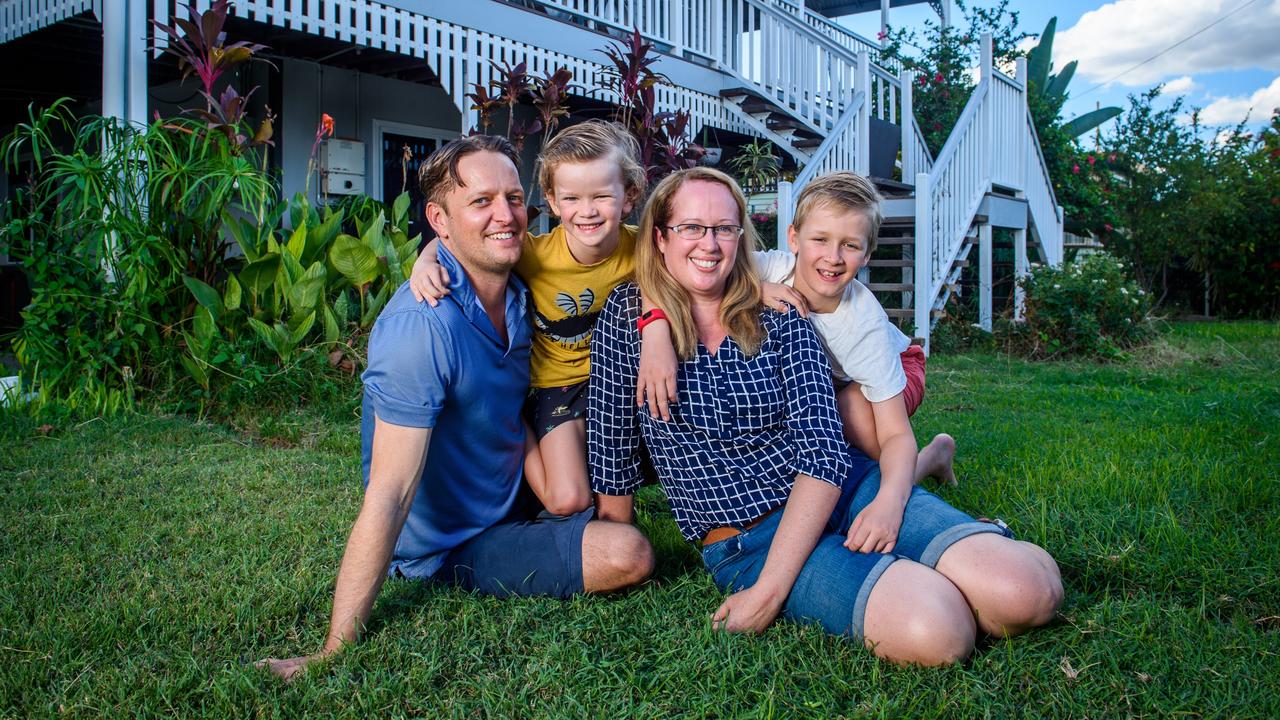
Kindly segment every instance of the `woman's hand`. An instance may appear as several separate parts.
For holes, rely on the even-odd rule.
[[[670,422],[670,406],[677,402],[676,372],[677,359],[670,333],[669,324],[666,320],[657,320],[647,324],[641,332],[642,338],[637,380],[636,401],[638,407],[643,407],[647,398],[651,416]]]
[[[860,512],[851,525],[844,546],[852,551],[870,553],[874,552],[883,553],[891,552],[895,546],[902,520],[905,505],[905,501],[878,496]]]
[[[758,583],[750,588],[736,592],[728,596],[712,616],[712,627],[717,630],[723,630],[731,632],[761,633],[775,620],[782,607],[786,594],[775,592]]]
[[[419,256],[413,267],[409,281],[410,287],[416,299],[421,303],[424,299],[433,307],[437,306],[439,299],[450,292],[449,287],[450,278],[448,272],[438,261],[435,252],[430,252],[433,248],[429,245]]]
[[[802,294],[790,286],[778,283],[762,282],[762,298],[765,305],[778,312],[788,312],[791,308],[795,308],[801,316],[807,318],[809,311],[808,302]]]

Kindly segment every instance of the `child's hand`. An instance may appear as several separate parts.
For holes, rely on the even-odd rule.
[[[792,287],[784,284],[765,282],[761,284],[764,304],[776,311],[785,313],[794,307],[802,317],[808,318],[809,308],[808,303],[804,296]]]
[[[851,525],[844,546],[854,552],[872,552],[889,553],[895,547],[902,520],[905,504],[893,498],[887,498],[879,495],[860,512]]]
[[[430,253],[424,250],[415,262],[409,281],[410,287],[416,299],[420,302],[426,300],[433,308],[437,305],[440,298],[449,293],[449,275],[447,271],[437,260],[434,253]]]
[[[638,407],[643,407],[647,396],[651,417],[670,421],[670,406],[677,401],[676,373],[677,361],[668,323],[664,320],[649,323],[643,330],[638,371],[636,399]]]

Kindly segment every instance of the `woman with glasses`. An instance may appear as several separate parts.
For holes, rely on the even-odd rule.
[[[966,657],[973,649],[977,627],[1009,636],[1052,619],[1062,594],[1054,560],[1040,548],[1011,540],[1000,526],[976,521],[920,488],[901,488],[908,500],[894,553],[858,553],[843,547],[849,524],[879,491],[878,465],[845,445],[825,353],[811,325],[793,311],[783,314],[762,308],[760,283],[750,259],[756,240],[741,192],[732,178],[709,168],[695,168],[668,175],[648,199],[637,238],[636,281],[617,287],[604,307],[593,336],[588,408],[588,459],[600,518],[631,522],[633,494],[640,484],[640,447],[643,440],[668,497],[676,523],[686,540],[700,545],[705,566],[727,597],[711,617],[715,628],[760,633],[778,617],[819,624],[829,633],[861,639],[879,655],[900,662],[943,665]],[[677,371],[678,401],[665,421],[635,401],[641,333],[652,329],[670,333],[680,360]],[[642,297],[653,309],[642,313]]]

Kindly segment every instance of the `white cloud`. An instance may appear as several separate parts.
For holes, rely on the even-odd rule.
[[[1184,75],[1173,80],[1167,81],[1164,85],[1164,93],[1169,96],[1184,95],[1188,94],[1201,88],[1200,84],[1196,82],[1188,75]]]
[[[1226,19],[1156,58],[1118,78],[1115,82],[1132,87],[1148,86],[1172,77],[1244,68],[1280,69],[1280,0],[1255,0],[1247,7],[1243,6],[1250,0],[1116,0],[1083,15],[1075,25],[1056,34],[1053,65],[1058,69],[1073,59],[1079,61],[1078,74],[1093,83],[1106,81],[1145,61],[1227,15]]]
[[[1261,88],[1247,97],[1242,96],[1218,98],[1201,110],[1200,121],[1208,125],[1233,125],[1245,120],[1247,116],[1252,123],[1268,121],[1274,109],[1280,107],[1280,76],[1277,76],[1267,87]]]

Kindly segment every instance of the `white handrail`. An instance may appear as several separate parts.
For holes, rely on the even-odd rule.
[[[1061,264],[1062,258],[1063,229],[1061,219],[1061,209],[1057,202],[1052,183],[1038,138],[1033,119],[1028,109],[1025,115],[1025,131],[1035,152],[1026,154],[1026,179],[1025,189],[1031,217],[1047,262],[1051,265]]]
[[[806,165],[793,181],[783,181],[778,183],[777,246],[782,247],[785,242],[787,230],[792,221],[795,200],[801,190],[819,174],[840,170],[852,170],[865,173],[866,153],[862,152],[863,140],[867,126],[865,120],[867,113],[865,93],[857,92],[845,106],[845,112]]]

